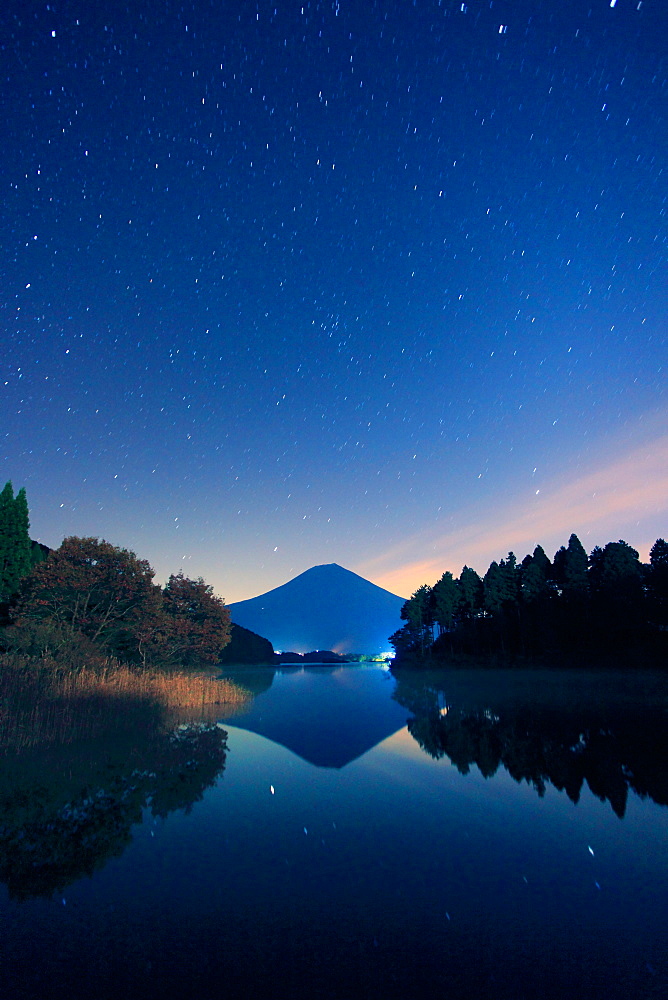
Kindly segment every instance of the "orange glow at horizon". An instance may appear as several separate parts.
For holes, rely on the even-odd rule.
[[[613,460],[564,484],[545,485],[537,495],[491,511],[482,519],[435,538],[428,538],[426,533],[416,533],[381,556],[356,567],[356,571],[389,591],[407,597],[424,583],[434,584],[447,569],[457,577],[466,563],[483,575],[492,560],[501,560],[511,549],[520,560],[540,543],[551,559],[559,546],[567,544],[569,535],[575,531],[587,550],[622,537],[640,552],[640,558],[646,561],[655,538],[642,523],[668,512],[668,434],[630,450],[621,458]],[[416,559],[415,555],[426,550],[431,555]]]

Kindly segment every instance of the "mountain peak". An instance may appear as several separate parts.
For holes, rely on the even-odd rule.
[[[313,566],[286,583],[255,598],[229,605],[232,621],[271,640],[275,649],[303,652],[318,649],[331,649],[340,653],[377,653],[389,649],[388,637],[401,626],[400,611],[405,599],[389,592],[336,563]]]

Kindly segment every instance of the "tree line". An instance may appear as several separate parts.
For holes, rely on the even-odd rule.
[[[154,582],[154,569],[133,552],[96,538],[67,537],[57,549],[46,553],[29,539],[29,520],[25,489],[14,496],[11,483],[7,483],[0,496],[0,598],[4,627],[0,632],[0,641],[5,650],[58,661],[73,666],[107,657],[141,665],[170,665],[193,666],[217,662],[230,637],[230,614],[224,602],[203,579],[187,579],[181,572],[171,575],[164,588]]]
[[[493,561],[483,577],[466,565],[457,579],[448,571],[432,586],[422,585],[403,606],[400,618],[407,623],[390,637],[398,659],[406,661],[446,660],[459,656],[539,657],[555,653],[574,652],[588,654],[635,649],[658,653],[668,645],[668,543],[660,537],[651,548],[649,565],[640,562],[638,552],[622,540],[596,548],[588,555],[577,535],[571,534],[568,545],[560,548],[551,562],[540,544],[519,563],[513,552],[499,562]]]

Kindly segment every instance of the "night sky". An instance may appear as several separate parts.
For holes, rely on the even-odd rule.
[[[5,1],[0,18],[1,131],[0,308],[2,317],[0,479],[27,488],[32,536],[53,547],[71,534],[101,536],[150,560],[161,583],[173,571],[206,578],[228,602],[252,597],[319,563],[337,562],[402,596],[467,563],[481,572],[512,548],[520,559],[540,541],[550,555],[576,531],[587,549],[623,537],[646,557],[655,538],[668,535],[668,402],[666,398],[667,18],[665,0],[495,1],[408,0],[250,3]]]

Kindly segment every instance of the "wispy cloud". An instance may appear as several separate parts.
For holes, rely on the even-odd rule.
[[[529,499],[519,498],[510,506],[489,511],[480,521],[463,523],[460,528],[434,538],[423,532],[414,534],[392,550],[356,568],[358,572],[393,592],[407,595],[423,582],[433,583],[446,569],[458,575],[465,563],[484,573],[492,559],[499,559],[512,549],[521,558],[540,542],[552,556],[551,547],[566,543],[571,532],[577,532],[587,548],[589,537],[596,537],[590,546],[623,537],[638,548],[648,544],[647,538],[634,537],[633,531],[647,533],[653,525],[658,534],[666,532],[665,516],[668,511],[668,434],[639,446],[566,483],[549,484]]]

